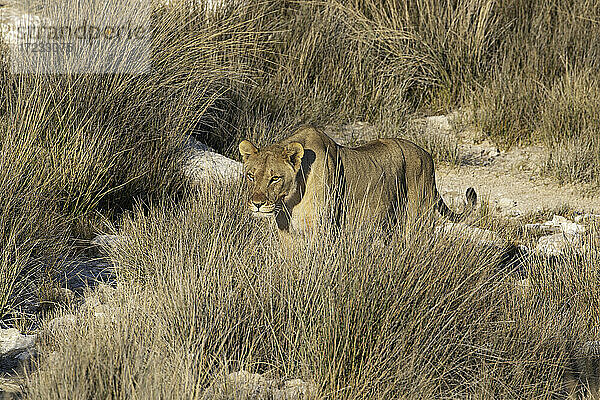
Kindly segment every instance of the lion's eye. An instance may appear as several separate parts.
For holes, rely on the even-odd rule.
[[[279,176],[275,176],[271,178],[271,183],[275,183],[281,180],[281,177]]]
[[[249,174],[248,172],[247,177],[249,181],[254,181],[254,176],[250,173]]]

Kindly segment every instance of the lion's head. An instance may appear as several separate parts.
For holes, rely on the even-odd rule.
[[[239,149],[244,165],[245,178],[249,186],[250,193],[249,210],[256,216],[266,216],[273,215],[280,211],[285,199],[296,191],[296,177],[301,166],[301,161],[305,151],[301,144],[295,142],[284,145],[275,144],[259,150],[250,142],[244,139],[239,145]]]

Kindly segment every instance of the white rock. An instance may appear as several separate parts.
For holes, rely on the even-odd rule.
[[[189,138],[184,150],[182,158],[183,165],[182,171],[187,178],[194,184],[207,183],[213,183],[215,180],[221,183],[233,182],[241,177],[243,172],[243,165],[239,162],[219,154],[214,150],[204,144],[197,141],[193,138]]]
[[[203,395],[203,399],[223,398],[232,399],[269,399],[272,394],[272,381],[268,380],[260,374],[255,374],[242,370],[237,372],[232,372],[225,377],[220,379],[208,388]]]
[[[304,381],[300,379],[292,379],[294,380],[289,380],[284,383],[282,388],[278,389],[273,392],[273,400],[297,400],[315,398],[318,392],[316,385]]]
[[[276,384],[274,380],[266,378],[259,374],[254,374],[244,370],[231,373],[215,381],[203,394],[203,399],[223,398],[230,399],[298,400],[315,398],[318,392],[318,388],[315,384],[306,382],[300,379],[294,379],[286,381],[281,385]]]
[[[498,234],[492,231],[470,226],[464,223],[457,223],[447,222],[442,226],[435,229],[439,232],[442,232],[466,239],[472,242],[480,245],[498,247],[504,247],[506,243]]]
[[[540,238],[536,247],[536,251],[541,254],[548,256],[558,256],[570,250],[580,248],[582,243],[581,235],[575,234],[558,233],[552,235],[544,236]]]
[[[126,237],[121,235],[106,234],[98,235],[91,240],[91,244],[104,248],[112,248],[116,247],[125,243],[127,239]]]
[[[533,223],[531,224],[526,224],[525,223],[524,228],[527,232],[534,233],[550,234],[551,233],[559,233],[560,231],[560,227],[538,223]]]
[[[513,208],[517,206],[517,202],[515,200],[508,198],[502,198],[497,201],[497,206],[502,209],[505,210]]]
[[[22,335],[16,328],[12,328],[8,329],[0,329],[0,357],[14,357],[21,353],[34,349],[36,339],[36,335]]]
[[[62,316],[55,318],[50,321],[47,326],[48,331],[52,334],[55,335],[68,332],[72,329],[77,325],[78,321],[76,316],[72,314],[67,314]]]
[[[571,235],[582,234],[586,232],[586,226],[573,222],[562,216],[554,215],[553,220],[545,222],[541,224],[526,224],[525,229],[531,232],[540,233],[563,233],[567,235]]]
[[[586,227],[582,225],[572,222],[566,218],[555,214],[552,221],[547,221],[544,225],[556,226],[560,228],[561,232],[572,235],[585,233]]]
[[[552,220],[539,224],[529,224],[525,226],[528,230],[546,233],[555,233],[540,238],[536,247],[536,251],[540,254],[548,256],[558,256],[572,250],[580,250],[583,245],[583,235],[586,231],[586,226],[573,222],[566,218],[558,215],[554,215]],[[580,223],[585,219],[579,218]]]

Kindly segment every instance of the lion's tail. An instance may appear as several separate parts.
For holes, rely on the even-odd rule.
[[[453,222],[457,222],[461,220],[471,213],[475,207],[477,202],[477,194],[473,187],[469,187],[466,191],[466,198],[467,202],[465,210],[461,213],[457,213],[453,211],[446,205],[441,196],[438,193],[437,207],[436,207],[439,213]]]

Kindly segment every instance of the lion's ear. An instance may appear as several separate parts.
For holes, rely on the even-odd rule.
[[[239,145],[239,151],[242,157],[242,160],[245,162],[248,157],[258,152],[258,150],[250,141],[246,140],[243,140]]]
[[[287,157],[289,158],[290,162],[296,171],[300,170],[301,161],[304,154],[304,149],[301,143],[296,142],[292,142],[287,145],[285,149]]]

